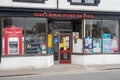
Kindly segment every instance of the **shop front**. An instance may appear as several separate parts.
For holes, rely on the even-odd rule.
[[[37,66],[37,64],[41,64],[43,65],[42,66],[47,63],[47,66],[50,66],[56,63],[65,64],[79,64],[84,65],[84,64],[88,65],[95,64],[113,64],[115,63],[120,64],[119,60],[120,56],[119,54],[120,52],[120,48],[119,44],[120,32],[119,34],[120,28],[119,29],[120,23],[120,15],[117,14],[119,13],[110,12],[112,13],[106,12],[101,12],[81,11],[75,11],[69,10],[71,11],[53,10],[31,10],[33,9],[26,10],[28,9],[11,8],[10,10],[4,9],[1,10],[0,18],[1,24],[1,34],[1,44],[2,42],[1,49],[1,56],[2,56],[1,60],[1,64],[4,63],[4,59],[10,58],[12,59],[16,58],[22,58],[27,59],[23,65],[27,64],[27,60],[28,62],[32,62],[35,64],[34,66],[40,67],[41,65]],[[17,36],[17,31],[15,35],[11,34],[9,35],[13,39],[9,39],[6,43],[6,46],[4,43],[6,39],[4,29],[9,28],[11,30],[12,26],[16,26],[17,29],[21,28],[21,40],[18,39],[20,38]],[[18,47],[16,52],[16,47],[17,47],[21,45],[22,46],[21,53],[19,53]],[[31,60],[27,58],[30,58],[39,59],[34,63],[33,59]],[[115,59],[112,62],[111,61],[110,63],[111,59]],[[11,33],[15,33],[14,29],[13,32],[9,32]],[[5,51],[7,50],[10,49],[7,53]],[[10,51],[14,51],[12,52],[10,54]],[[18,60],[19,63],[21,59]],[[37,57],[41,57],[40,59]],[[20,41],[21,41],[19,45],[19,42]],[[5,48],[8,47],[8,49]],[[42,61],[37,61],[40,60]]]

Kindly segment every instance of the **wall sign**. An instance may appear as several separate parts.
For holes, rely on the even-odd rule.
[[[73,13],[59,13],[45,12],[35,12],[34,15],[34,17],[48,17],[61,18],[93,18],[95,17],[91,14],[87,14],[77,13],[79,14]]]

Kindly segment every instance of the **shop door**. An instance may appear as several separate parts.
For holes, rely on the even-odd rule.
[[[54,51],[54,61],[58,62],[58,58],[59,48],[59,40],[58,36],[54,36],[54,40],[53,38],[54,42],[53,40],[54,45],[53,43],[54,47],[53,49]]]
[[[71,41],[72,43],[71,38],[71,34],[60,34],[59,39],[59,63],[71,63],[71,50],[72,52],[71,48],[72,44]]]

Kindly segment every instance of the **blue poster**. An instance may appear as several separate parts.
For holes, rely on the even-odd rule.
[[[56,36],[55,35],[53,40],[54,44],[58,42],[58,37]]]
[[[92,38],[91,37],[87,37],[85,38],[84,39],[84,48],[87,49],[92,49]]]
[[[103,44],[103,53],[110,53],[111,52],[110,47],[110,41],[111,35],[109,34],[102,34]]]

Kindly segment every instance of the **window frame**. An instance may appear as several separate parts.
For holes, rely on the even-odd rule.
[[[71,5],[80,5],[93,6],[98,6],[98,5],[100,2],[100,0],[94,0],[94,3],[85,3],[85,0],[81,0],[81,3],[76,2],[72,2],[72,0],[68,0],[66,1],[70,2]]]
[[[39,0],[36,1],[32,0],[13,0],[13,2],[20,2],[33,3],[45,3],[46,0],[37,1]]]

